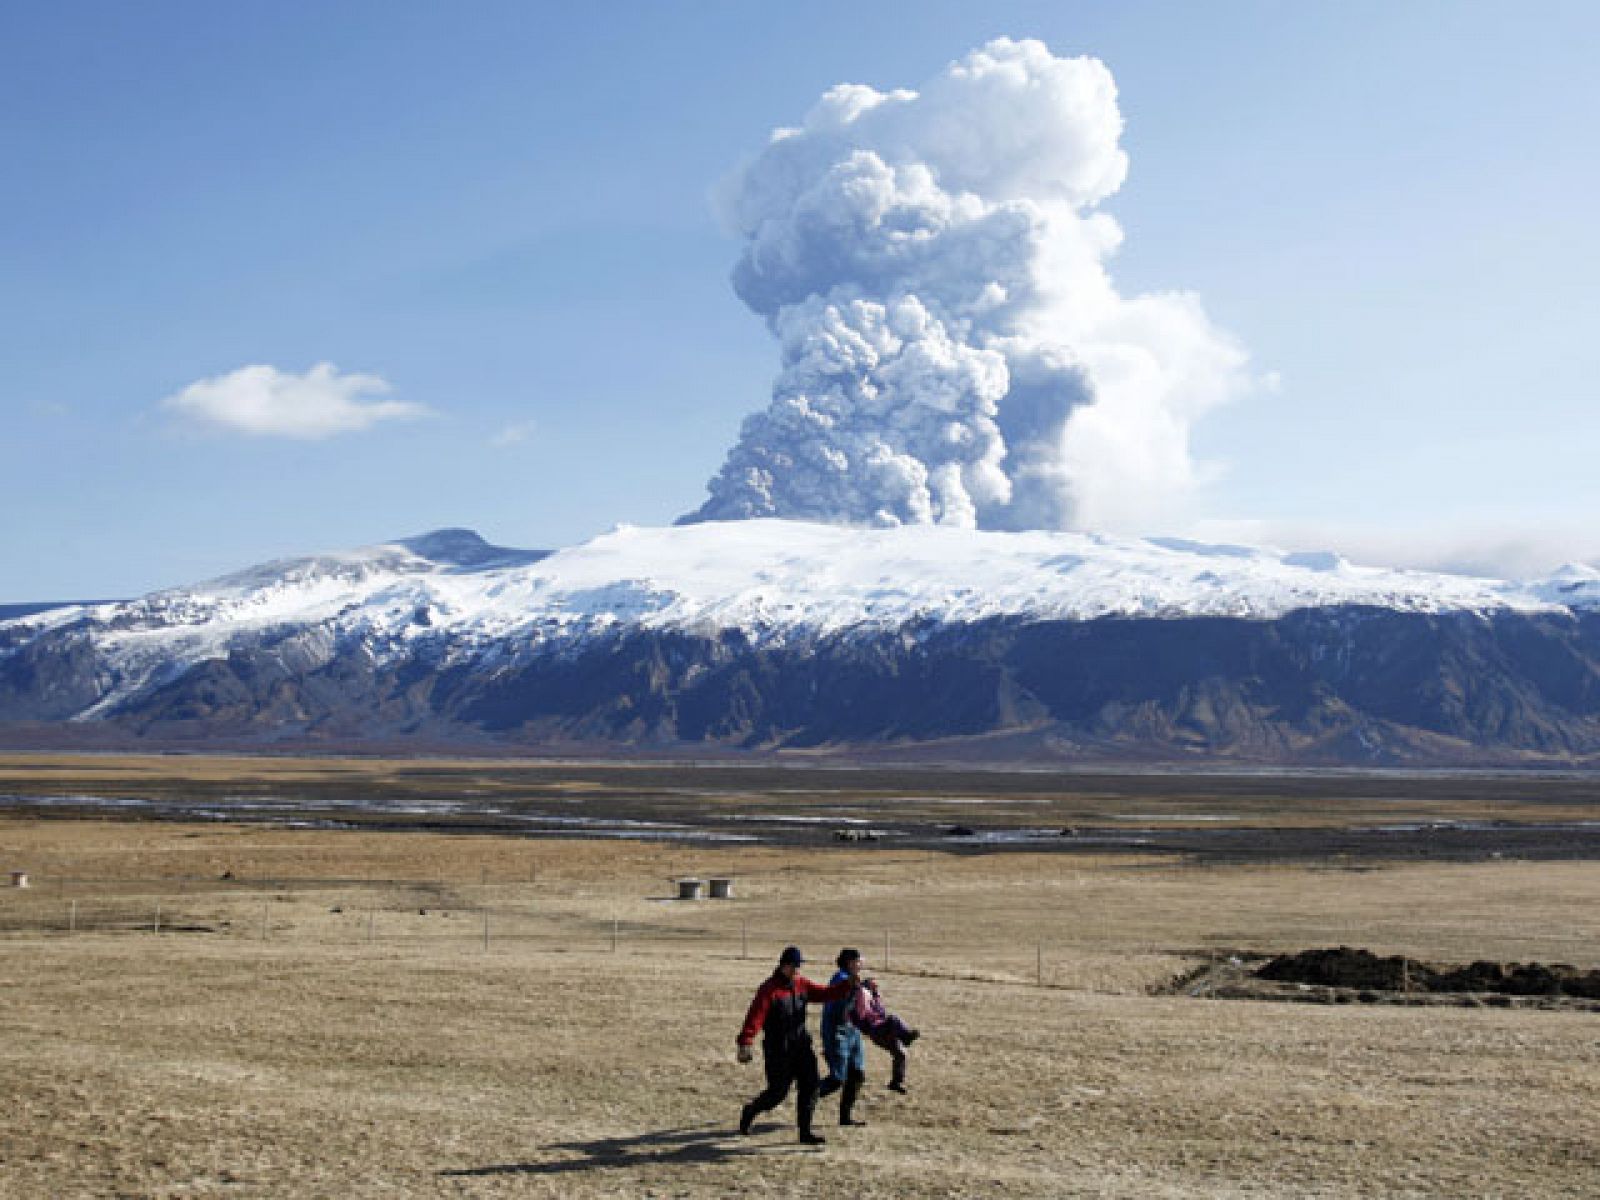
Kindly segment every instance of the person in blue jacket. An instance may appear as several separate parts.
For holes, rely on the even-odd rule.
[[[819,1095],[823,1097],[841,1090],[839,1117],[840,1126],[864,1125],[865,1121],[854,1117],[854,1107],[865,1080],[865,1052],[862,1034],[848,1017],[855,988],[860,986],[860,974],[864,964],[859,950],[849,947],[841,950],[835,962],[838,968],[829,985],[851,984],[851,995],[830,1001],[823,1006],[821,1032],[825,1058],[829,1068],[829,1075],[820,1085]]]

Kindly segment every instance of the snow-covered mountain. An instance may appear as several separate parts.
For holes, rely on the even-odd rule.
[[[1356,735],[1394,745],[1397,736],[1372,698],[1355,705],[1340,684],[1385,661],[1443,656],[1404,685],[1483,691],[1493,679],[1515,679],[1516,712],[1553,710],[1511,741],[1515,753],[1585,754],[1600,711],[1599,655],[1600,571],[1578,566],[1530,584],[1354,566],[1333,555],[1065,533],[1005,533],[922,526],[872,530],[765,520],[620,530],[550,555],[491,546],[467,530],[449,530],[350,552],[282,561],[122,603],[60,608],[0,623],[0,721],[106,722],[158,736],[348,737],[408,734],[726,742],[748,745],[873,742],[1047,731],[1064,746],[1126,743],[1142,705],[1165,714],[1135,740],[1144,754],[1168,744],[1275,757]],[[1449,754],[1507,741],[1462,719],[1402,726],[1406,745],[1438,735],[1465,744]],[[1196,735],[1181,737],[1166,727],[1219,687],[1237,702],[1232,734],[1200,717]],[[1285,733],[1284,700],[1265,679],[1277,671],[1322,724]],[[1090,728],[1048,697],[1069,679],[1092,706]],[[928,700],[964,678],[971,688],[942,721]],[[1498,666],[1464,681],[1457,660],[1473,645]],[[1560,674],[1559,696],[1526,675],[1519,653]],[[902,682],[921,675],[930,686],[900,696]],[[813,677],[823,663],[844,672],[832,683]],[[1402,642],[1366,644],[1379,626]],[[861,719],[838,728],[838,714],[858,708]],[[1054,684],[1026,681],[1042,669]]]

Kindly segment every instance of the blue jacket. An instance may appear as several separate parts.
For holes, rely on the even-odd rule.
[[[830,1055],[830,1067],[833,1063],[831,1053],[836,1045],[841,1053],[847,1053],[852,1042],[859,1042],[861,1034],[846,1017],[846,1010],[851,1000],[847,997],[830,1001],[823,1005],[821,1021],[821,1032],[825,1054]],[[830,980],[830,987],[849,980],[849,973],[841,969]]]

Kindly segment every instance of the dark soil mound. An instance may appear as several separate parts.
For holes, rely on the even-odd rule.
[[[1600,971],[1585,972],[1566,964],[1476,962],[1465,966],[1432,964],[1399,956],[1382,957],[1363,949],[1340,947],[1276,956],[1255,972],[1257,978],[1274,981],[1382,991],[1449,993],[1482,993],[1521,996],[1567,996],[1600,1000]]]

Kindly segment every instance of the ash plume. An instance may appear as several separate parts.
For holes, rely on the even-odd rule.
[[[993,528],[1133,527],[1170,514],[1199,478],[1188,437],[1194,418],[1242,388],[1245,356],[1187,293],[1120,296],[1104,266],[1123,236],[1115,221],[1096,207],[1120,187],[1127,171],[1114,79],[1098,59],[1057,57],[1038,41],[998,39],[949,66],[917,92],[844,84],[827,91],[799,128],[776,130],[766,148],[725,180],[718,199],[725,221],[745,242],[732,278],[738,295],[765,320],[779,345],[781,363],[768,407],[749,416],[693,521],[771,516],[860,524],[938,523]]]

